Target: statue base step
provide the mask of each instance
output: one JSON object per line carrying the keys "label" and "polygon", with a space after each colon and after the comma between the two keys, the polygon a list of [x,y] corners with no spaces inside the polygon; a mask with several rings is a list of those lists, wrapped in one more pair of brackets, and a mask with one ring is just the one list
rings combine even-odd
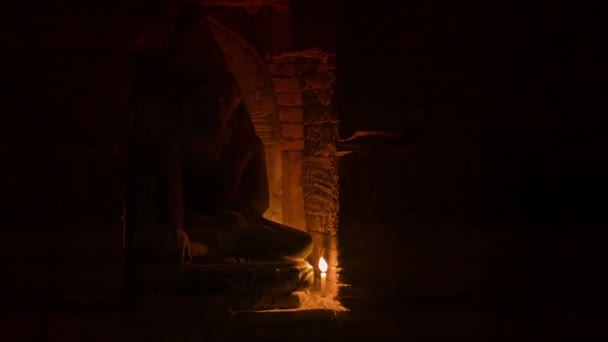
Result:
{"label": "statue base step", "polygon": [[154,264],[140,265],[136,271],[137,286],[140,297],[138,301],[146,306],[150,305],[171,308],[190,307],[244,309],[256,310],[296,308],[300,306],[304,295],[302,291],[312,286],[314,279],[313,267],[306,260],[281,260],[273,261],[239,262],[231,264],[188,264],[180,265]]}
{"label": "statue base step", "polygon": [[145,309],[156,310],[166,310],[170,311],[177,310],[223,310],[227,309],[252,311],[263,310],[277,310],[299,309],[309,296],[306,291],[296,291],[286,295],[274,295],[246,296],[236,297],[228,294],[218,295],[213,295],[181,296],[169,294],[148,292],[142,295],[140,299],[140,306]]}

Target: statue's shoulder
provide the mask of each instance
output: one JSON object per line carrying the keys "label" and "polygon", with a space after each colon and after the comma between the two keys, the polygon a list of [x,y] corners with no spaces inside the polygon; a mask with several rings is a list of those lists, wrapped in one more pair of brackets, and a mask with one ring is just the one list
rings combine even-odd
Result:
{"label": "statue's shoulder", "polygon": [[264,159],[266,158],[265,147],[263,140],[258,136],[254,133],[251,139],[252,139],[251,145],[251,152],[253,157],[256,158],[260,158]]}
{"label": "statue's shoulder", "polygon": [[245,138],[250,146],[255,149],[258,149],[263,148],[263,142],[261,138],[257,135],[255,131],[247,130],[245,134]]}
{"label": "statue's shoulder", "polygon": [[264,145],[262,140],[257,134],[253,134],[253,147],[256,153],[264,153]]}
{"label": "statue's shoulder", "polygon": [[240,128],[236,128],[233,136],[234,138],[233,142],[239,149],[243,150],[247,150],[251,152],[256,153],[263,152],[264,150],[263,142],[255,132],[250,130]]}

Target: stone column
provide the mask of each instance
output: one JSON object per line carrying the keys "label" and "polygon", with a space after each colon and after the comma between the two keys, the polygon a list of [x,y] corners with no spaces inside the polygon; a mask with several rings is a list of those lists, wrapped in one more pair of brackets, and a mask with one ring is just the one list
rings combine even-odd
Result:
{"label": "stone column", "polygon": [[322,255],[329,265],[328,276],[328,290],[331,297],[335,296],[338,291],[338,253],[337,238],[340,207],[339,202],[338,171],[338,159],[336,155],[336,143],[339,138],[338,131],[338,117],[333,105],[333,98],[335,82],[335,55],[320,52],[308,54],[301,59],[302,78],[301,78],[304,114],[305,141],[303,166],[304,170],[304,186],[307,226],[312,235],[316,247],[313,251],[312,260],[316,264]]}
{"label": "stone column", "polygon": [[[338,138],[337,123],[337,116],[332,106],[333,92],[335,80],[335,55],[314,49],[282,54],[269,58],[269,70],[272,75],[279,106],[279,117],[281,128],[281,150],[290,152],[297,151],[301,153],[302,173],[302,189],[305,200],[306,226],[309,231],[333,235],[337,233],[338,199],[338,191],[335,142]],[[284,159],[299,165],[300,154],[284,152]],[[290,174],[297,178],[296,172],[284,171],[284,174]],[[292,201],[288,205],[284,199],[284,205],[294,206]],[[295,191],[289,190],[283,185],[283,191]]]}
{"label": "stone column", "polygon": [[313,237],[315,247],[310,259],[315,266],[321,256],[325,258],[330,266],[328,277],[328,286],[332,295],[337,292],[337,236],[339,207],[338,188],[338,173],[336,151],[336,142],[338,138],[337,115],[332,104],[335,79],[335,55],[314,49],[281,54],[269,59],[269,69],[272,75],[280,109],[279,116],[281,127],[281,144],[283,152],[283,215],[285,223],[309,231]]}

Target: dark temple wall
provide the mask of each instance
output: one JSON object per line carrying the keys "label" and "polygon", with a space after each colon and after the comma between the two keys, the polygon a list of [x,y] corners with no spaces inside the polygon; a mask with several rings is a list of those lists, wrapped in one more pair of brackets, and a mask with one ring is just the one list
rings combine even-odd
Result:
{"label": "dark temple wall", "polygon": [[[130,84],[131,56],[136,40],[142,35],[160,31],[170,23],[170,11],[176,2],[98,2],[78,3],[66,1],[48,3],[38,9],[36,42],[37,76],[40,92],[38,99],[47,119],[42,129],[46,140],[43,145],[47,150],[52,167],[48,172],[49,186],[47,228],[37,241],[44,241],[46,250],[36,249],[33,264],[38,265],[40,260],[44,260],[50,277],[46,301],[53,305],[114,305],[122,302],[123,280],[123,249],[124,215],[123,198],[126,185],[127,157],[126,145],[131,125],[131,116],[126,103]],[[29,293],[22,288],[10,299],[16,303],[28,302]]]}
{"label": "dark temple wall", "polygon": [[[425,305],[447,312],[445,319],[454,319],[453,312],[464,312],[473,318],[461,322],[467,329],[479,325],[479,294],[481,289],[482,241],[479,229],[479,180],[478,121],[475,107],[479,91],[479,43],[476,36],[478,14],[465,3],[436,6],[429,1],[415,1],[388,7],[354,4],[343,8],[338,55],[337,90],[341,137],[345,138],[357,131],[379,131],[402,133],[401,142],[381,144],[370,139],[368,145],[373,149],[364,154],[355,152],[339,158],[341,205],[341,220],[339,232],[340,256],[343,280],[353,286],[342,290],[345,303],[398,310],[399,304],[415,312]],[[372,298],[368,302],[357,300],[361,295]]]}
{"label": "dark temple wall", "polygon": [[[523,326],[531,330],[542,329],[534,325],[549,318],[537,311],[550,310],[558,311],[556,321],[564,323],[565,317],[589,317],[602,310],[608,302],[604,289],[608,280],[600,266],[607,260],[604,247],[607,241],[605,217],[602,197],[606,190],[605,142],[603,130],[605,126],[606,55],[603,40],[607,27],[600,13],[605,10],[597,6],[551,4],[522,7],[511,4],[493,7],[491,13],[496,20],[486,22],[485,73],[493,71],[484,92],[484,113],[494,114],[484,119],[483,150],[484,166],[482,211],[484,224],[495,229],[489,231],[486,275],[490,304],[497,309],[535,312],[527,317],[531,324]],[[575,333],[575,324],[565,324],[561,332]],[[596,334],[591,329],[577,333]]]}
{"label": "dark temple wall", "polygon": [[[597,330],[582,328],[581,321],[590,317],[602,319],[598,312],[606,305],[603,246],[606,242],[603,196],[605,189],[604,143],[606,62],[601,36],[607,31],[598,8],[553,4],[517,6],[508,2],[485,4],[472,2],[441,4],[422,1],[380,9],[362,4],[349,6],[343,18],[337,72],[340,127],[343,138],[358,130],[402,130],[416,138],[401,152],[388,153],[384,146],[364,157],[353,154],[341,158],[341,264],[344,281],[354,284],[343,291],[344,303],[396,308],[400,302],[411,311],[434,309],[438,321],[455,322],[466,331],[483,331],[504,336],[525,336],[537,334],[597,334]],[[366,298],[378,298],[364,304]]]}

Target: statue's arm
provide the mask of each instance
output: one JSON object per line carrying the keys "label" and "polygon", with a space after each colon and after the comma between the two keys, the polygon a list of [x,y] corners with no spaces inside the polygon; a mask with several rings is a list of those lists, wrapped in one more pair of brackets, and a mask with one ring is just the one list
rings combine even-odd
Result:
{"label": "statue's arm", "polygon": [[262,141],[256,137],[254,152],[252,157],[249,161],[243,175],[243,180],[241,184],[242,198],[243,199],[241,212],[246,217],[250,219],[256,219],[261,217],[268,210],[269,204],[269,193],[266,161],[264,147]]}

